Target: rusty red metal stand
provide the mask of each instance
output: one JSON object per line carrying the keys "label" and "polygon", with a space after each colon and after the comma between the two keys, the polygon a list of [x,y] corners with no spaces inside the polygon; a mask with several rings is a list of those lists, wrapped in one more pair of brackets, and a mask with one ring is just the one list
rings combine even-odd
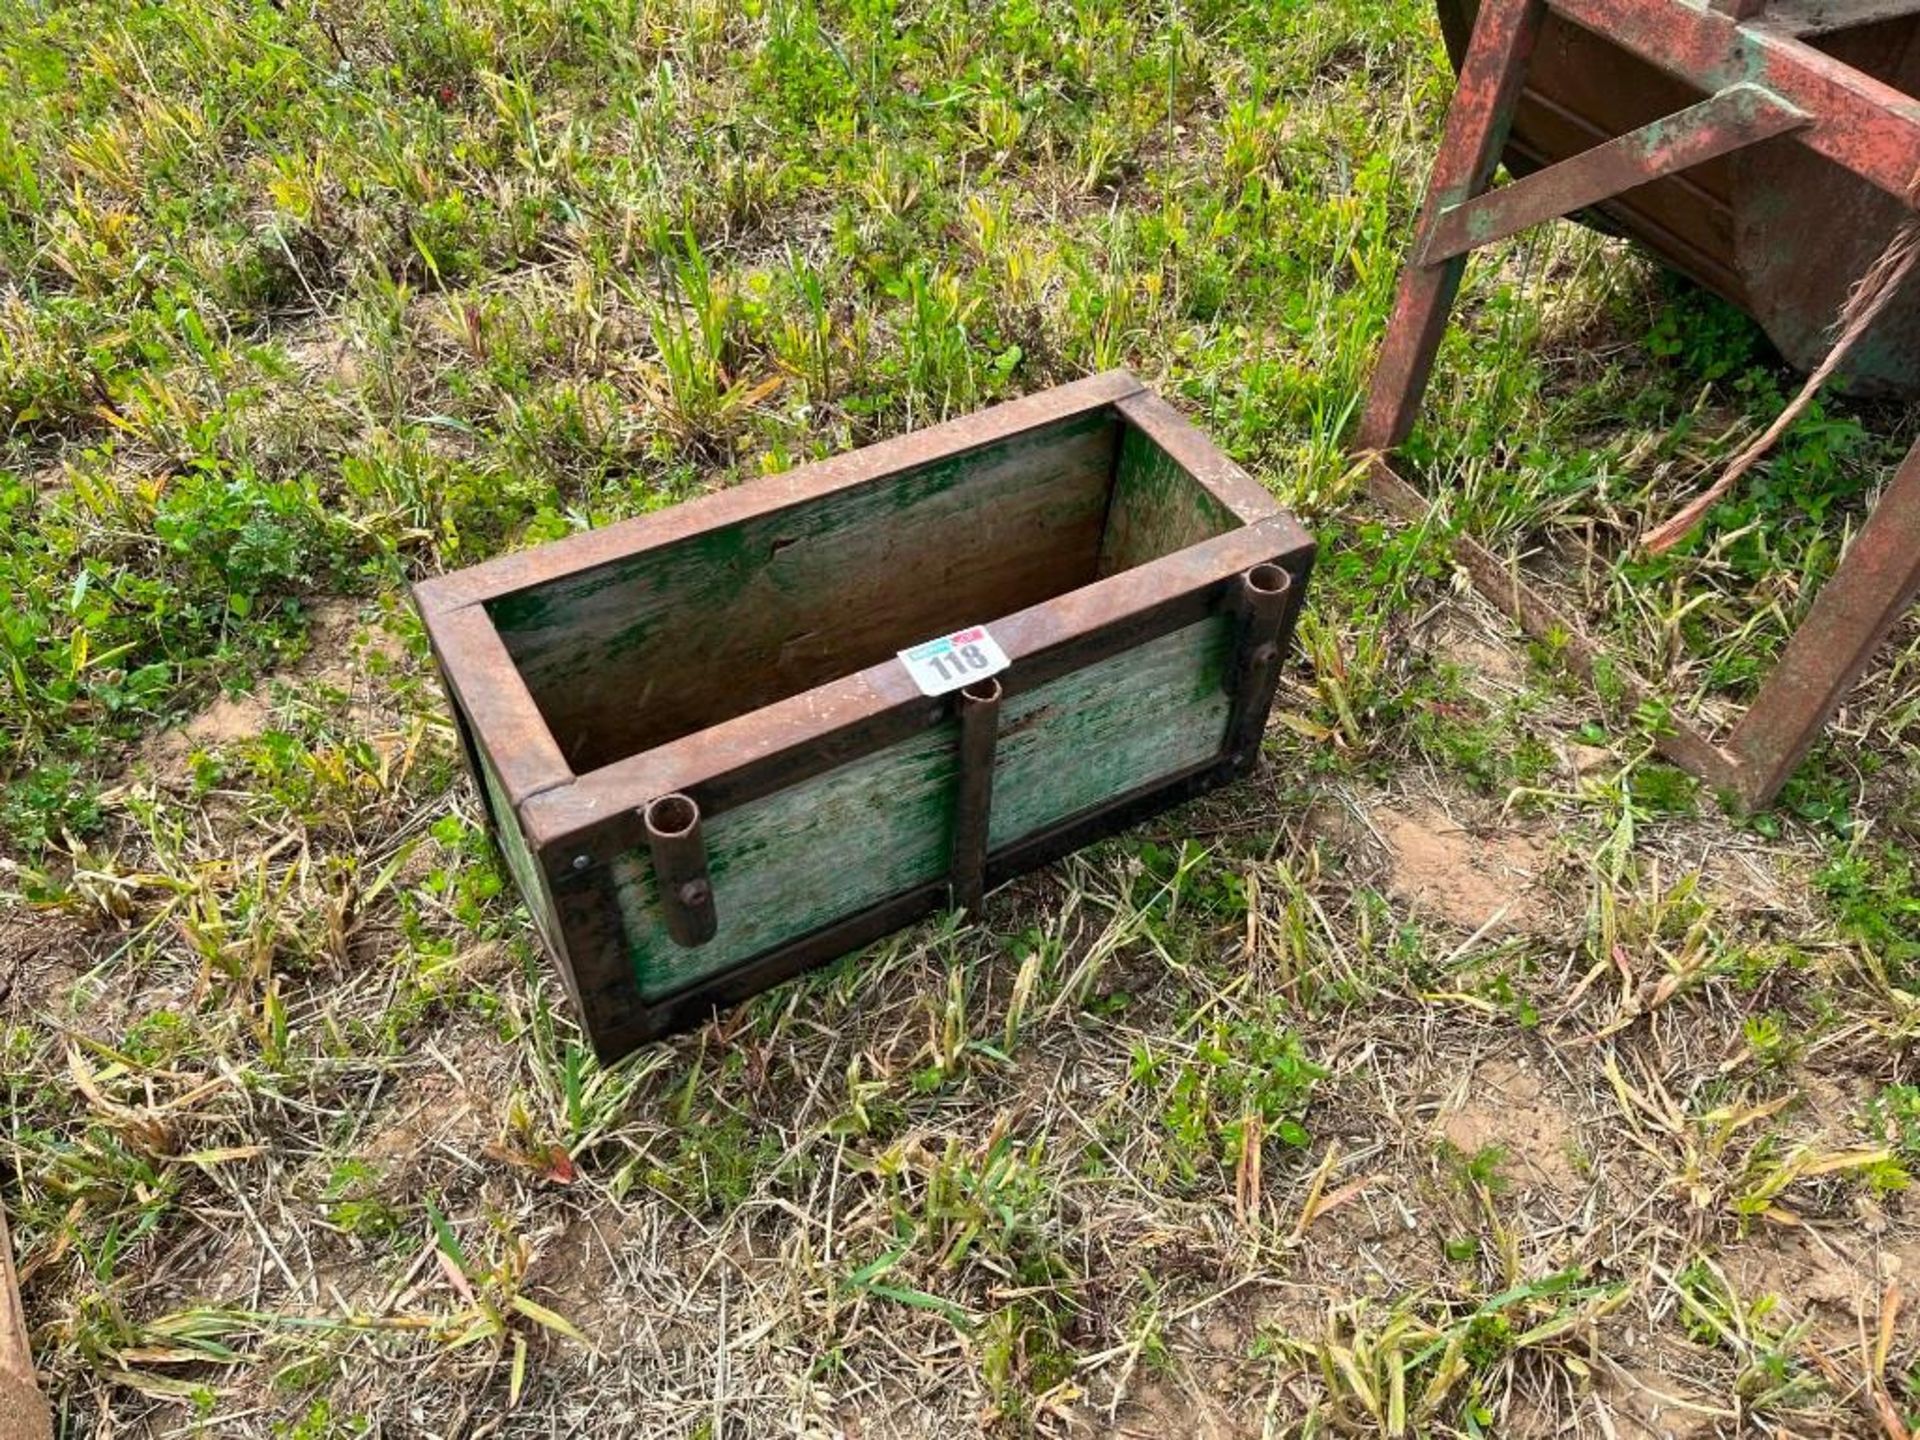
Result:
{"label": "rusty red metal stand", "polygon": [[[1785,20],[1770,21],[1766,0],[1717,0],[1712,9],[1686,0],[1484,0],[1466,53],[1408,265],[1404,269],[1358,437],[1375,499],[1412,520],[1429,514],[1427,498],[1396,471],[1391,458],[1414,424],[1470,251],[1553,218],[1567,216],[1693,166],[1784,135],[1910,206],[1920,168],[1920,102],[1803,42]],[[1749,809],[1770,803],[1920,586],[1920,445],[1904,460],[1744,716],[1722,742],[1679,716],[1658,740],[1660,751]],[[1551,17],[1593,33],[1702,92],[1707,98],[1678,112],[1490,191],[1542,27]],[[1600,652],[1579,626],[1482,544],[1461,536],[1454,553],[1482,593],[1532,634],[1561,642],[1572,667],[1591,683]],[[1920,0],[1870,0],[1879,15],[1920,11]],[[1651,687],[1628,678],[1629,701],[1648,699]]]}

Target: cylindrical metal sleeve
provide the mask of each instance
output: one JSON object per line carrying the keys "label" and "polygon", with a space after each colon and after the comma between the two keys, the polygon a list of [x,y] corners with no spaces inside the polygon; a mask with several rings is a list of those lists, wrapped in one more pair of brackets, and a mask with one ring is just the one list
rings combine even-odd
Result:
{"label": "cylindrical metal sleeve", "polygon": [[958,693],[959,739],[957,788],[953,820],[950,877],[953,905],[975,916],[979,913],[984,895],[993,774],[1002,688],[999,680],[991,678],[966,687]]}
{"label": "cylindrical metal sleeve", "polygon": [[1226,746],[1230,764],[1249,767],[1256,757],[1278,675],[1281,633],[1288,613],[1292,583],[1290,574],[1278,564],[1255,565],[1240,576],[1236,600],[1237,618],[1235,647],[1229,685],[1232,696]]}
{"label": "cylindrical metal sleeve", "polygon": [[685,794],[670,794],[650,801],[641,813],[650,852],[659,899],[669,935],[679,945],[690,947],[706,944],[717,932],[717,919],[698,804]]}

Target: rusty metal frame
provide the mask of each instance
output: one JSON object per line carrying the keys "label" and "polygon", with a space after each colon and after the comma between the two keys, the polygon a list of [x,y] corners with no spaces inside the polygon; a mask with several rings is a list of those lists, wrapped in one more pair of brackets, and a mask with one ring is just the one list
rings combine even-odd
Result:
{"label": "rusty metal frame", "polygon": [[[596,1050],[614,1056],[953,903],[972,909],[985,889],[1163,807],[1248,772],[1259,749],[1240,735],[1207,762],[1155,781],[1044,832],[988,852],[983,809],[972,832],[959,815],[952,872],[664,999],[642,1000],[635,982],[608,868],[626,852],[658,843],[646,830],[646,808],[662,796],[684,797],[703,821],[955,719],[955,699],[926,697],[896,661],[884,662],[581,774],[571,769],[487,611],[491,600],[747,519],[769,514],[1102,409],[1149,436],[1241,523],[1235,529],[1009,615],[985,618],[1012,664],[998,678],[1000,695],[1009,699],[1214,615],[1234,615],[1242,642],[1250,632],[1246,573],[1258,571],[1258,659],[1229,666],[1235,715],[1265,718],[1315,554],[1312,539],[1267,492],[1181,416],[1124,372],[1110,372],[873,446],[424,582],[414,590],[473,772],[485,757],[534,859],[542,899],[556,918],[557,934],[545,935]],[[996,701],[961,708],[963,722],[996,711]],[[974,737],[990,757],[992,734],[973,724]]]}
{"label": "rusty metal frame", "polygon": [[[1404,268],[1357,437],[1375,499],[1407,520],[1424,521],[1433,511],[1422,492],[1394,468],[1393,453],[1408,438],[1424,395],[1470,251],[1546,220],[1569,215],[1689,166],[1781,135],[1790,137],[1906,203],[1920,167],[1920,102],[1822,53],[1766,19],[1764,0],[1718,0],[1711,10],[1684,0],[1485,0],[1464,59],[1409,260]],[[1770,804],[1894,623],[1920,591],[1920,450],[1907,455],[1742,719],[1722,742],[1681,716],[1656,739],[1660,751],[1749,810]],[[1497,189],[1489,189],[1543,24],[1549,14],[1588,30],[1707,93],[1707,100]],[[1593,684],[1604,653],[1579,626],[1482,544],[1464,535],[1453,540],[1453,554],[1482,594],[1535,637],[1556,641],[1574,671]],[[1653,697],[1655,688],[1613,662],[1606,667],[1633,704]]]}

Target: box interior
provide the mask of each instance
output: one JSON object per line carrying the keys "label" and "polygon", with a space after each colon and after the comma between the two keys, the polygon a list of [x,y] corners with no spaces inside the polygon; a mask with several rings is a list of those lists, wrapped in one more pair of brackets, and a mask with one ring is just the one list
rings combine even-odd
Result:
{"label": "box interior", "polygon": [[1225,504],[1143,433],[1110,408],[1086,413],[563,577],[487,602],[491,617],[562,751],[576,773],[597,768],[875,664],[919,641],[995,619],[1228,531],[1240,523]]}

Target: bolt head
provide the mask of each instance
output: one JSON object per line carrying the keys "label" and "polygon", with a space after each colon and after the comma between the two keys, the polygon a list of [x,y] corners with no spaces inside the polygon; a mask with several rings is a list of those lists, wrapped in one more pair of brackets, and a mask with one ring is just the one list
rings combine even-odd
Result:
{"label": "bolt head", "polygon": [[575,855],[572,861],[572,868],[577,872],[584,871],[592,865],[592,857],[587,854]]}

